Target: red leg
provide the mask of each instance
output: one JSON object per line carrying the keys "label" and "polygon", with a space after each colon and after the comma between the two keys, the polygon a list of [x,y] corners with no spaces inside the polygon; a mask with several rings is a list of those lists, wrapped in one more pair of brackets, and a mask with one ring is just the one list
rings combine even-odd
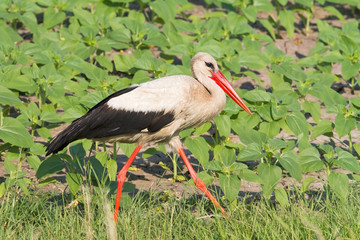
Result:
{"label": "red leg", "polygon": [[201,179],[197,178],[197,175],[195,171],[191,165],[188,159],[185,154],[183,149],[180,147],[178,150],[179,153],[189,171],[192,178],[197,188],[198,188],[203,192],[204,192],[207,197],[214,203],[216,207],[219,207],[223,215],[228,215],[220,205],[213,195],[207,189],[205,184]]}
{"label": "red leg", "polygon": [[117,180],[118,182],[116,199],[114,216],[115,222],[116,223],[117,221],[118,211],[120,203],[122,191],[123,183],[125,182],[126,178],[126,174],[133,161],[140,150],[142,146],[143,145],[138,145],[133,152],[128,160],[118,174]]}

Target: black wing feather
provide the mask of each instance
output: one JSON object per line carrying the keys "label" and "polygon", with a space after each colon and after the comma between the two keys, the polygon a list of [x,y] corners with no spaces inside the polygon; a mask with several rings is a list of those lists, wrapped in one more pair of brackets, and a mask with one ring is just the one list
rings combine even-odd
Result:
{"label": "black wing feather", "polygon": [[128,134],[137,133],[146,128],[150,132],[155,132],[159,130],[170,123],[174,120],[174,113],[166,113],[162,111],[157,112],[153,111],[147,112],[138,111],[140,112],[132,111],[118,110],[110,108],[106,103],[112,98],[131,91],[135,89],[138,86],[134,86],[119,91],[109,96],[97,104],[84,115],[81,117],[73,121],[70,125],[51,141],[47,148],[46,156],[52,153],[56,153],[66,147],[70,143],[76,140],[86,138],[93,139],[116,136],[124,134]]}

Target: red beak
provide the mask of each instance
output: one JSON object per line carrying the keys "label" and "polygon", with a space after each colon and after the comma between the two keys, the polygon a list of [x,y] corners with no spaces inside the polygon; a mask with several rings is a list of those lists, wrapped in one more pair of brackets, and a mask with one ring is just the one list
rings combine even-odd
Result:
{"label": "red beak", "polygon": [[214,80],[223,90],[226,93],[242,108],[248,113],[251,114],[251,112],[244,102],[243,101],[238,95],[225,77],[220,71],[215,72],[217,73],[212,72],[211,71],[212,75],[210,78]]}

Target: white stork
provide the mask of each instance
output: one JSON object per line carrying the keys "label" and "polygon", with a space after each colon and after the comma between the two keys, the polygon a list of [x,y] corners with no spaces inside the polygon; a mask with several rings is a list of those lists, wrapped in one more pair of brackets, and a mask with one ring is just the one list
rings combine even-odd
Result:
{"label": "white stork", "polygon": [[207,189],[203,181],[197,178],[197,174],[192,167],[183,150],[179,136],[179,131],[193,127],[198,126],[212,119],[221,112],[226,103],[225,92],[241,107],[251,115],[251,112],[220,71],[214,58],[210,54],[199,52],[191,59],[191,69],[194,77],[183,75],[169,76],[126,88],[112,94],[97,104],[84,115],[73,122],[53,139],[47,147],[47,155],[56,153],[75,140],[86,138],[101,141],[132,143],[137,143],[137,147],[118,174],[117,179],[118,183],[114,217],[116,223],[121,196],[123,183],[125,182],[127,171],[138,153],[143,146],[150,143],[167,143],[180,154],[196,186],[224,213],[223,209],[214,197]]}

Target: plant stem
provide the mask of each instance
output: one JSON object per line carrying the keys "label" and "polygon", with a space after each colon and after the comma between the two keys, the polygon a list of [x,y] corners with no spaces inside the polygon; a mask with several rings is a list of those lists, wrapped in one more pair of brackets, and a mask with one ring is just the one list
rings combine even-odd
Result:
{"label": "plant stem", "polygon": [[173,164],[173,171],[174,179],[176,182],[177,178],[177,154],[173,152],[172,155],[171,159]]}
{"label": "plant stem", "polygon": [[348,134],[349,140],[349,148],[351,154],[353,151],[353,147],[351,133]]}
{"label": "plant stem", "polygon": [[117,145],[115,141],[113,144],[113,160],[117,161],[116,160],[117,154]]}

